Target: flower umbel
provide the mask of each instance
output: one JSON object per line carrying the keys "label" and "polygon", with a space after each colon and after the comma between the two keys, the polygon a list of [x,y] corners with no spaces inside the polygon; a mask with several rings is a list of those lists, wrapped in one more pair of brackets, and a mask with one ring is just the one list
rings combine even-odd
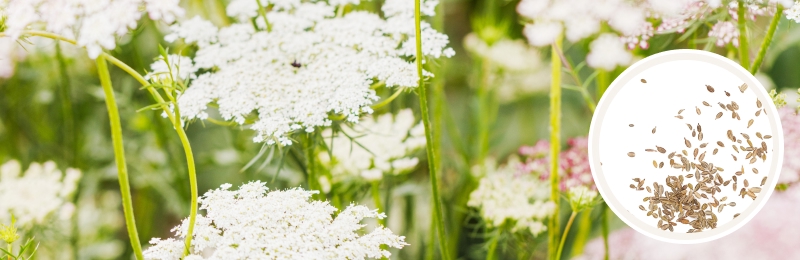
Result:
{"label": "flower umbel", "polygon": [[579,212],[588,209],[592,208],[597,202],[598,192],[590,189],[585,186],[577,186],[570,189],[566,194],[567,199],[573,212]]}
{"label": "flower umbel", "polygon": [[[237,190],[230,190],[231,184],[224,184],[218,189],[207,192],[200,201],[201,208],[207,211],[206,216],[198,215],[197,219],[192,247],[186,259],[359,259],[388,257],[392,254],[384,249],[380,249],[382,245],[400,249],[406,245],[404,237],[393,234],[389,229],[380,226],[363,235],[358,234],[365,225],[360,223],[364,218],[385,218],[384,214],[363,206],[351,205],[333,217],[332,215],[337,209],[326,202],[310,200],[315,191],[308,191],[299,188],[270,192],[263,182],[255,181],[243,185]],[[188,230],[188,221],[184,221],[181,225],[174,228],[177,237],[164,240],[155,237],[150,243],[154,245],[145,251],[145,259],[181,259],[184,246],[182,240]]]}
{"label": "flower umbel", "polygon": [[[261,1],[260,6],[271,6],[262,17],[258,2],[251,0],[232,1],[227,10],[228,15],[239,18],[241,22],[222,28],[216,28],[209,22],[196,17],[171,27],[174,33],[166,36],[167,40],[183,39],[185,43],[196,44],[198,49],[193,60],[194,68],[203,70],[178,99],[178,104],[184,120],[208,119],[207,106],[215,102],[223,119],[247,125],[258,133],[253,141],[285,145],[293,144],[288,135],[296,131],[312,132],[317,127],[330,126],[329,113],[342,114],[348,122],[357,123],[361,114],[373,112],[369,106],[379,98],[371,87],[416,87],[418,78],[413,61],[415,54],[413,1],[391,0],[385,2],[382,8],[385,19],[377,14],[361,11],[337,14],[348,2],[356,5],[361,1]],[[434,58],[453,56],[453,50],[447,47],[448,37],[436,31],[427,23],[423,23],[424,54]],[[426,15],[432,15],[436,0],[425,1]],[[250,19],[255,19],[256,29]]]}

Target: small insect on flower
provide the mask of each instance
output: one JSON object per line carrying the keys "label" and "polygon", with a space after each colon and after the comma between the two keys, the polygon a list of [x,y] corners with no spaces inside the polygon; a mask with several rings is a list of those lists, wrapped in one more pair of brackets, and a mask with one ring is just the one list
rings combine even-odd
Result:
{"label": "small insect on flower", "polygon": [[297,68],[301,68],[302,66],[303,65],[296,60],[294,60],[291,64],[292,67]]}

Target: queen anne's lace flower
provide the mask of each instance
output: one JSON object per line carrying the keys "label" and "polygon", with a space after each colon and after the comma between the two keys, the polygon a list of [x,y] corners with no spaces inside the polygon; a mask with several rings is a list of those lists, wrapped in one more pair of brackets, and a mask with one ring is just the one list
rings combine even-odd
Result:
{"label": "queen anne's lace flower", "polygon": [[67,169],[64,174],[57,168],[55,162],[49,161],[43,164],[32,163],[23,175],[21,165],[18,161],[10,161],[0,166],[0,223],[9,223],[12,214],[17,221],[17,225],[23,227],[44,223],[48,217],[55,215],[64,216],[71,216],[74,206],[70,201],[81,175],[80,171],[73,169]]}
{"label": "queen anne's lace flower", "polygon": [[[328,166],[333,177],[333,182],[337,182],[354,177],[364,179],[368,181],[380,180],[384,173],[399,174],[414,168],[418,163],[418,159],[408,155],[426,145],[423,124],[415,124],[413,113],[410,109],[404,109],[395,115],[391,114],[383,114],[374,119],[368,118],[363,120],[352,128],[344,126],[332,139],[332,143],[326,142],[331,151],[333,158],[324,152],[319,153],[319,158],[322,163]],[[323,134],[326,141],[331,140],[332,130],[326,130]]]}
{"label": "queen anne's lace flower", "polygon": [[[520,161],[510,160],[506,166],[502,166],[496,169],[487,169],[484,177],[480,180],[478,188],[470,194],[467,206],[478,208],[482,217],[489,227],[500,227],[505,224],[509,224],[512,232],[527,230],[535,236],[542,232],[547,231],[543,221],[552,215],[555,209],[555,204],[549,200],[549,186],[546,182],[538,180],[538,176],[530,174],[519,174],[517,170],[520,165]],[[494,168],[492,165],[487,168]]]}
{"label": "queen anne's lace flower", "polygon": [[[200,209],[205,210],[206,216],[197,216],[190,255],[185,259],[358,259],[387,257],[391,255],[387,250],[381,249],[381,245],[399,249],[406,245],[404,236],[397,236],[385,227],[378,227],[362,236],[358,233],[365,225],[360,222],[366,218],[384,218],[385,214],[360,206],[350,205],[333,219],[332,215],[337,209],[326,202],[309,200],[314,192],[298,188],[289,190],[268,192],[265,183],[256,181],[242,185],[238,190],[229,190],[231,184],[223,184],[221,188],[207,192],[200,200]],[[181,259],[184,248],[183,238],[188,230],[188,220],[184,220],[182,224],[172,229],[179,238],[157,239],[151,240],[152,246],[144,252],[146,259]]]}
{"label": "queen anne's lace flower", "polygon": [[95,58],[105,49],[113,49],[116,45],[115,37],[124,35],[131,29],[135,28],[143,9],[148,12],[151,19],[164,21],[170,23],[178,17],[183,15],[184,11],[178,6],[179,0],[5,0],[0,2],[0,16],[5,17],[6,32],[13,39],[19,38],[24,30],[31,28],[44,30],[76,39],[78,45],[86,48],[90,57]]}
{"label": "queen anne's lace flower", "polygon": [[622,66],[630,64],[633,57],[631,53],[626,50],[624,44],[619,37],[612,34],[603,34],[593,41],[590,46],[590,53],[587,55],[586,60],[587,64],[595,68],[601,68],[607,70],[612,70],[618,66]]}
{"label": "queen anne's lace flower", "polygon": [[[358,0],[329,2],[321,1],[261,1],[262,6],[270,7],[265,16],[259,15],[257,2],[252,0],[235,0],[227,8],[227,14],[239,18],[242,22],[223,28],[217,28],[198,18],[172,26],[173,33],[166,36],[167,40],[182,39],[187,43],[195,43],[198,49],[193,60],[195,67],[203,71],[178,100],[180,111],[186,120],[208,118],[206,111],[208,103],[216,103],[223,118],[244,125],[248,116],[255,112],[259,118],[249,127],[257,131],[256,142],[291,144],[288,134],[297,130],[313,131],[315,127],[329,125],[328,112],[344,114],[350,122],[357,122],[360,114],[372,112],[369,105],[378,98],[370,86],[380,81],[388,87],[412,87],[417,85],[418,76],[413,61],[415,51],[413,0],[387,0],[383,7],[384,19],[377,14],[360,11],[354,11],[340,16],[336,14],[337,4],[358,4]],[[448,37],[435,31],[428,23],[422,22],[423,53],[436,58],[453,56],[453,50],[447,47]],[[423,14],[432,15],[437,1],[423,1]],[[259,26],[254,28],[252,20]]]}

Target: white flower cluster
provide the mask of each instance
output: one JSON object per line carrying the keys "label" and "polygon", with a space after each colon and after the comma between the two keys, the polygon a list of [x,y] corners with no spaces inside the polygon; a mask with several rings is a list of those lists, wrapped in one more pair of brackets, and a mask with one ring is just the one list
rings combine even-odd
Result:
{"label": "white flower cluster", "polygon": [[415,125],[416,120],[411,109],[405,109],[395,114],[384,114],[376,117],[365,118],[351,128],[345,126],[331,138],[333,132],[329,129],[322,133],[326,141],[331,139],[327,144],[331,151],[332,159],[326,152],[321,152],[318,156],[322,164],[326,165],[330,170],[334,183],[354,178],[370,181],[380,180],[384,173],[400,174],[414,168],[419,162],[418,158],[409,156],[409,154],[425,146],[426,142],[423,125],[419,123]]}
{"label": "white flower cluster", "polygon": [[794,21],[798,23],[800,23],[800,3],[795,2],[795,4],[785,10],[785,14],[787,18]]}
{"label": "white flower cluster", "polygon": [[[216,103],[223,118],[243,125],[247,116],[255,112],[259,118],[249,127],[258,132],[253,141],[290,145],[289,133],[303,129],[309,133],[317,127],[330,125],[329,112],[344,114],[350,122],[357,122],[361,113],[371,113],[370,104],[378,98],[370,86],[381,81],[386,87],[415,87],[418,80],[415,64],[414,0],[387,0],[382,7],[384,19],[377,14],[361,11],[337,15],[337,8],[341,10],[344,4],[359,4],[358,0],[342,1],[259,0],[268,10],[265,16],[259,15],[257,2],[253,0],[235,0],[228,5],[227,14],[239,18],[241,22],[220,29],[197,17],[173,26],[173,33],[166,36],[167,40],[183,39],[184,43],[195,43],[198,49],[193,60],[194,67],[203,70],[178,99],[180,111],[186,120],[208,118],[206,110],[209,103]],[[454,56],[453,49],[446,47],[449,38],[422,22],[423,53],[434,58]],[[437,0],[424,1],[422,12],[432,16]]]}
{"label": "white flower cluster", "polygon": [[[358,233],[365,225],[360,223],[364,218],[385,218],[384,214],[363,206],[350,205],[333,219],[332,215],[337,209],[326,202],[309,200],[314,191],[307,191],[299,188],[281,191],[269,191],[263,182],[255,181],[243,185],[237,190],[229,190],[231,184],[224,184],[218,189],[207,192],[200,200],[200,209],[205,210],[206,216],[197,215],[191,254],[184,259],[196,260],[203,259],[359,259],[388,257],[392,254],[386,250],[381,249],[381,245],[399,249],[406,245],[404,236],[397,236],[385,227],[378,227],[363,236]],[[183,224],[172,229],[180,237],[163,240],[156,238],[151,240],[152,247],[145,251],[145,259],[181,259],[184,248],[183,238],[188,230],[188,220],[184,220]]]}
{"label": "white flower cluster", "polygon": [[480,181],[477,189],[472,192],[467,205],[479,209],[482,217],[489,227],[500,227],[509,221],[512,232],[526,230],[535,236],[547,230],[543,221],[554,213],[555,205],[549,198],[549,185],[536,176],[529,173],[518,173],[516,167],[520,165],[519,161],[511,161],[506,165],[493,170],[489,169]]}
{"label": "white flower cluster", "polygon": [[70,201],[81,177],[81,172],[75,169],[67,169],[63,175],[54,162],[50,161],[43,164],[32,163],[22,175],[22,166],[18,161],[12,160],[0,166],[0,223],[9,223],[12,215],[16,218],[18,226],[29,227],[33,225],[45,223],[48,218],[54,214],[63,219],[71,217],[75,207]]}
{"label": "white flower cluster", "polygon": [[[683,33],[691,24],[716,13],[719,7],[730,13],[731,19],[736,20],[737,1],[707,0],[649,0],[637,1],[615,0],[522,0],[517,8],[518,13],[533,22],[526,25],[523,32],[527,38],[529,43],[535,46],[544,46],[552,44],[562,34],[572,43],[598,34],[603,21],[616,32],[603,34],[613,36],[617,34],[622,43],[610,41],[611,38],[601,35],[592,42],[590,52],[596,58],[587,59],[587,64],[595,68],[612,69],[618,66],[624,66],[632,63],[632,55],[615,56],[621,44],[629,49],[640,48],[645,49],[649,47],[649,39],[656,33]],[[788,18],[800,21],[800,8],[791,0],[747,0],[745,4],[747,9],[747,17],[754,20],[756,16],[773,15],[778,3],[787,8],[786,14]],[[713,24],[708,36],[717,38],[717,45],[736,44],[735,23],[726,18],[721,18]]]}
{"label": "white flower cluster", "polygon": [[79,46],[86,48],[90,57],[95,58],[105,49],[113,49],[116,45],[116,37],[124,35],[131,29],[135,28],[143,10],[147,11],[150,18],[171,23],[178,17],[183,16],[184,10],[179,7],[179,0],[1,0],[0,5],[0,16],[5,18],[6,33],[13,39],[21,38],[23,30],[32,29],[43,30],[75,39]]}
{"label": "white flower cluster", "polygon": [[546,91],[550,85],[550,69],[542,60],[542,56],[538,49],[530,46],[522,40],[512,40],[505,38],[499,40],[495,42],[490,46],[475,33],[469,33],[464,40],[464,45],[467,50],[481,59],[489,62],[492,66],[497,68],[498,72],[490,81],[495,83],[495,89],[498,99],[502,102],[510,102],[535,92]]}

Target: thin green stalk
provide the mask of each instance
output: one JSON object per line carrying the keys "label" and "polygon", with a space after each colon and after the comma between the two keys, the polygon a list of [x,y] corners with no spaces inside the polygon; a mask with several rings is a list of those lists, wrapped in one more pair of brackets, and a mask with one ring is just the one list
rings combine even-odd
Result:
{"label": "thin green stalk", "polygon": [[596,95],[596,100],[600,100],[610,83],[610,77],[609,72],[603,69],[599,69],[598,71],[598,75],[596,79],[597,88]]}
{"label": "thin green stalk", "polygon": [[604,201],[601,205],[601,228],[603,240],[604,248],[604,260],[609,260],[610,253],[609,252],[609,244],[608,240],[609,232],[609,225],[608,212],[609,208],[605,202]]}
{"label": "thin green stalk", "polygon": [[744,0],[739,0],[738,3],[737,16],[738,20],[739,40],[739,56],[741,65],[746,68],[750,67],[749,52],[746,23],[745,11]]}
{"label": "thin green stalk", "polygon": [[560,260],[562,255],[563,248],[570,229],[573,222],[578,213],[577,211],[573,211],[567,223],[559,244],[558,249],[555,260]]}
{"label": "thin green stalk", "polygon": [[574,239],[573,238],[573,243],[571,255],[575,256],[583,254],[583,250],[590,233],[592,229],[591,211],[586,211],[586,213],[580,216],[579,221],[578,219],[577,233]]}
{"label": "thin green stalk", "polygon": [[775,32],[783,14],[783,6],[778,3],[777,7],[776,12],[771,21],[766,34],[759,49],[759,51],[750,69],[751,74],[755,75],[758,71],[774,36]]}
{"label": "thin green stalk", "polygon": [[71,86],[66,62],[62,53],[61,46],[58,41],[55,47],[56,51],[56,55],[58,63],[61,82],[59,90],[60,102],[61,104],[63,121],[64,125],[63,137],[67,152],[65,157],[70,164],[76,167],[78,150],[75,139],[75,126],[73,114],[73,106],[71,96]]}
{"label": "thin green stalk", "polygon": [[271,32],[271,26],[266,16],[266,11],[263,5],[260,0],[255,0],[258,6],[258,10],[259,14],[263,19],[264,20],[267,32]]}
{"label": "thin green stalk", "polygon": [[560,35],[553,44],[551,58],[551,66],[552,74],[550,94],[550,169],[551,199],[555,205],[555,210],[548,222],[549,237],[548,250],[548,254],[552,260],[556,250],[555,246],[558,241],[560,225],[559,224],[559,207],[560,203],[559,188],[559,172],[558,157],[560,150],[561,104],[561,60],[558,56],[557,51],[560,47],[562,42]]}
{"label": "thin green stalk", "polygon": [[306,159],[306,166],[308,178],[307,181],[310,189],[319,191],[320,193],[314,196],[318,199],[322,199],[323,195],[321,194],[323,192],[320,187],[318,178],[316,175],[316,165],[315,167],[316,157],[313,133],[308,133],[305,145]]}
{"label": "thin green stalk", "polygon": [[441,203],[438,184],[438,171],[437,166],[439,162],[438,157],[437,145],[434,145],[440,140],[435,140],[432,132],[430,119],[428,109],[427,91],[424,83],[423,66],[422,40],[421,29],[421,0],[415,0],[415,29],[417,74],[419,78],[418,87],[419,101],[426,138],[426,146],[429,168],[429,176],[432,193],[433,217],[436,226],[441,254],[443,259],[447,260],[451,259],[447,243]]}
{"label": "thin green stalk", "polygon": [[109,116],[114,153],[123,205],[123,208],[127,230],[132,248],[137,259],[144,259],[137,230],[133,211],[130,187],[123,143],[122,131],[118,109],[115,99],[111,83],[109,71],[104,56],[99,56],[96,61],[99,77],[105,95],[105,99]]}
{"label": "thin green stalk", "polygon": [[403,92],[404,88],[398,87],[398,88],[395,93],[394,93],[389,97],[385,99],[379,103],[371,106],[372,109],[375,110],[379,109],[387,105],[392,101],[395,99]]}
{"label": "thin green stalk", "polygon": [[[385,212],[382,201],[381,200],[379,187],[380,183],[379,181],[374,181],[372,182],[371,183],[371,193],[373,200],[375,204],[375,208],[376,210]],[[384,218],[378,220],[378,223],[383,226],[386,226],[386,219]]]}
{"label": "thin green stalk", "polygon": [[488,247],[487,252],[486,260],[493,260],[497,259],[497,255],[496,253],[497,247],[499,243],[499,238],[495,237],[496,238],[492,238],[490,242]]}

